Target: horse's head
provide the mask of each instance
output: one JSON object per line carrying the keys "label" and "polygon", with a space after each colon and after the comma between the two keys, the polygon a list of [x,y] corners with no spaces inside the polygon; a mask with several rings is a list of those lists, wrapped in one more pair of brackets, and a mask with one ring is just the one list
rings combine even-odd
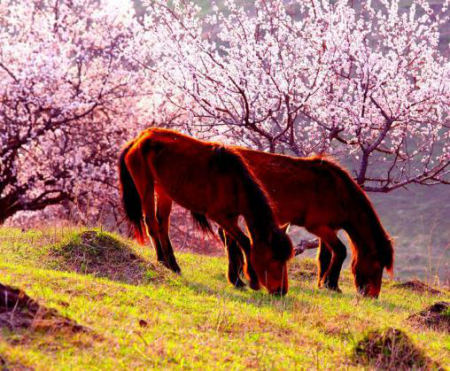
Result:
{"label": "horse's head", "polygon": [[255,245],[251,252],[250,261],[258,277],[259,281],[262,286],[266,287],[270,294],[281,295],[285,295],[288,291],[288,285],[287,262],[293,254],[293,247],[291,241],[284,231],[277,228],[271,235],[268,241],[255,241]]}
{"label": "horse's head", "polygon": [[380,293],[382,283],[383,269],[379,262],[375,261],[367,260],[359,261],[352,267],[356,286],[358,292],[364,296],[374,298],[378,298]]}

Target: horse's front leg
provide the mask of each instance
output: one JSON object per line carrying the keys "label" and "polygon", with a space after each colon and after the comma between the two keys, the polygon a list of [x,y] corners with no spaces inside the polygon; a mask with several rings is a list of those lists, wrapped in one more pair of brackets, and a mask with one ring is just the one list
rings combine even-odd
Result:
{"label": "horse's front leg", "polygon": [[156,215],[158,223],[158,234],[162,249],[163,257],[164,261],[164,265],[171,270],[176,273],[181,273],[181,270],[175,258],[173,248],[171,243],[169,234],[170,222],[170,215],[172,207],[172,200],[158,187],[156,187],[157,203],[157,210]]}
{"label": "horse's front leg", "polygon": [[227,252],[228,260],[228,269],[227,278],[229,282],[233,285],[238,288],[246,286],[240,277],[243,272],[244,262],[244,257],[242,251],[237,243],[231,236],[226,234],[222,228],[219,228],[218,234],[221,240],[224,244],[226,248]]}
{"label": "horse's front leg", "polygon": [[225,230],[226,234],[230,236],[239,244],[243,251],[245,255],[245,263],[246,261],[244,272],[249,281],[249,286],[254,290],[259,290],[261,287],[258,277],[250,261],[251,245],[250,239],[245,234],[239,227],[237,218],[225,218],[215,217],[217,218],[210,217],[217,223]]}

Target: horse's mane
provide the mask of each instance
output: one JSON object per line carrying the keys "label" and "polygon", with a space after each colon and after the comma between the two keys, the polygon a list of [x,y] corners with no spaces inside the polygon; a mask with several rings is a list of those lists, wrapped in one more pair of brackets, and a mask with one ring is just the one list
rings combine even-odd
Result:
{"label": "horse's mane", "polygon": [[[274,258],[280,260],[286,260],[290,258],[292,254],[292,246],[289,242],[283,243],[283,237],[288,237],[279,235],[279,228],[277,224],[273,205],[264,188],[248,166],[242,156],[233,149],[216,143],[213,148],[214,154],[213,160],[219,171],[224,172],[234,172],[239,178],[245,190],[249,208],[251,209],[260,232],[264,233],[269,231],[273,233],[272,238],[276,238],[280,243],[272,243],[271,245]],[[193,217],[199,224],[199,218]]]}
{"label": "horse's mane", "polygon": [[242,156],[232,149],[221,145],[216,145],[214,148],[214,160],[220,172],[228,172],[232,171],[236,173],[241,181],[247,194],[249,205],[256,217],[272,227],[275,223],[275,216],[272,204],[262,185],[249,168]]}
{"label": "horse's mane", "polygon": [[[250,169],[242,156],[233,149],[219,144],[214,144],[213,148],[214,152],[213,161],[218,170],[222,172],[233,172],[238,176],[241,181],[246,193],[248,203],[258,225],[260,231],[264,233],[270,231],[273,233],[271,238],[280,242],[270,244],[274,259],[283,261],[289,259],[292,255],[292,246],[279,228],[276,221],[274,209],[271,201],[262,185]],[[206,216],[202,214],[191,212],[193,218],[195,223],[203,232],[212,233],[212,229],[211,224]]]}
{"label": "horse's mane", "polygon": [[369,219],[370,225],[374,233],[375,243],[378,255],[381,263],[388,271],[392,271],[394,263],[394,250],[392,240],[389,235],[385,230],[377,213],[375,210],[371,201],[366,194],[346,170],[333,159],[327,156],[327,157],[318,156],[311,159],[311,161],[321,165],[332,171],[342,179],[352,192],[351,196],[353,200],[357,201],[366,214]]}

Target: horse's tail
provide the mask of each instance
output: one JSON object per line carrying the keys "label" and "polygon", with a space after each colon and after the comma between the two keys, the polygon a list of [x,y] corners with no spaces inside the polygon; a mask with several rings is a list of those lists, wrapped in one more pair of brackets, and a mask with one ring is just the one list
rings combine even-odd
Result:
{"label": "horse's tail", "polygon": [[[372,232],[374,241],[374,249],[373,254],[378,257],[380,265],[386,269],[391,274],[393,273],[394,263],[394,249],[392,240],[381,224],[380,218],[375,210],[371,201],[361,188],[346,171],[336,164],[328,162],[335,170],[346,185],[349,192],[349,196],[353,202],[357,202],[359,208],[365,215],[368,221],[369,227]],[[363,253],[369,251],[362,251],[362,249],[366,249],[370,246],[367,242],[367,237],[361,235],[358,231],[361,231],[361,216],[359,215],[350,219],[344,228],[349,236],[355,249],[359,252]]]}
{"label": "horse's tail", "polygon": [[196,226],[201,229],[204,233],[214,235],[214,232],[210,222],[204,214],[198,213],[191,211],[191,213],[195,226]]}
{"label": "horse's tail", "polygon": [[255,176],[241,155],[231,148],[223,146],[217,146],[215,149],[216,156],[215,157],[218,168],[224,172],[233,171],[240,180],[245,192],[249,207],[255,217],[255,221],[262,232],[266,232],[269,228],[272,233],[273,231],[272,239],[276,239],[278,243],[272,243],[274,258],[281,260],[288,260],[293,254],[293,249],[292,244],[289,239],[279,227],[277,223],[273,207],[269,198],[263,186]]}
{"label": "horse's tail", "polygon": [[142,206],[140,197],[135,184],[127,167],[125,161],[125,157],[135,142],[135,139],[126,145],[122,151],[119,158],[119,176],[122,199],[123,207],[127,218],[133,226],[135,231],[136,239],[141,243],[145,242],[145,235],[142,220]]}

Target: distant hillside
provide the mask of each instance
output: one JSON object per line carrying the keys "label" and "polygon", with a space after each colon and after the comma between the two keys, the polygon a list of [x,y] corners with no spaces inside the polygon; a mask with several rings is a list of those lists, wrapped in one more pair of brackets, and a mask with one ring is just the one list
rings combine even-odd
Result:
{"label": "distant hillside", "polygon": [[413,186],[406,190],[399,190],[389,194],[370,194],[386,228],[394,238],[396,249],[396,274],[400,277],[418,277],[433,281],[437,275],[442,282],[450,282],[450,186],[442,186],[429,187],[423,186]]}

